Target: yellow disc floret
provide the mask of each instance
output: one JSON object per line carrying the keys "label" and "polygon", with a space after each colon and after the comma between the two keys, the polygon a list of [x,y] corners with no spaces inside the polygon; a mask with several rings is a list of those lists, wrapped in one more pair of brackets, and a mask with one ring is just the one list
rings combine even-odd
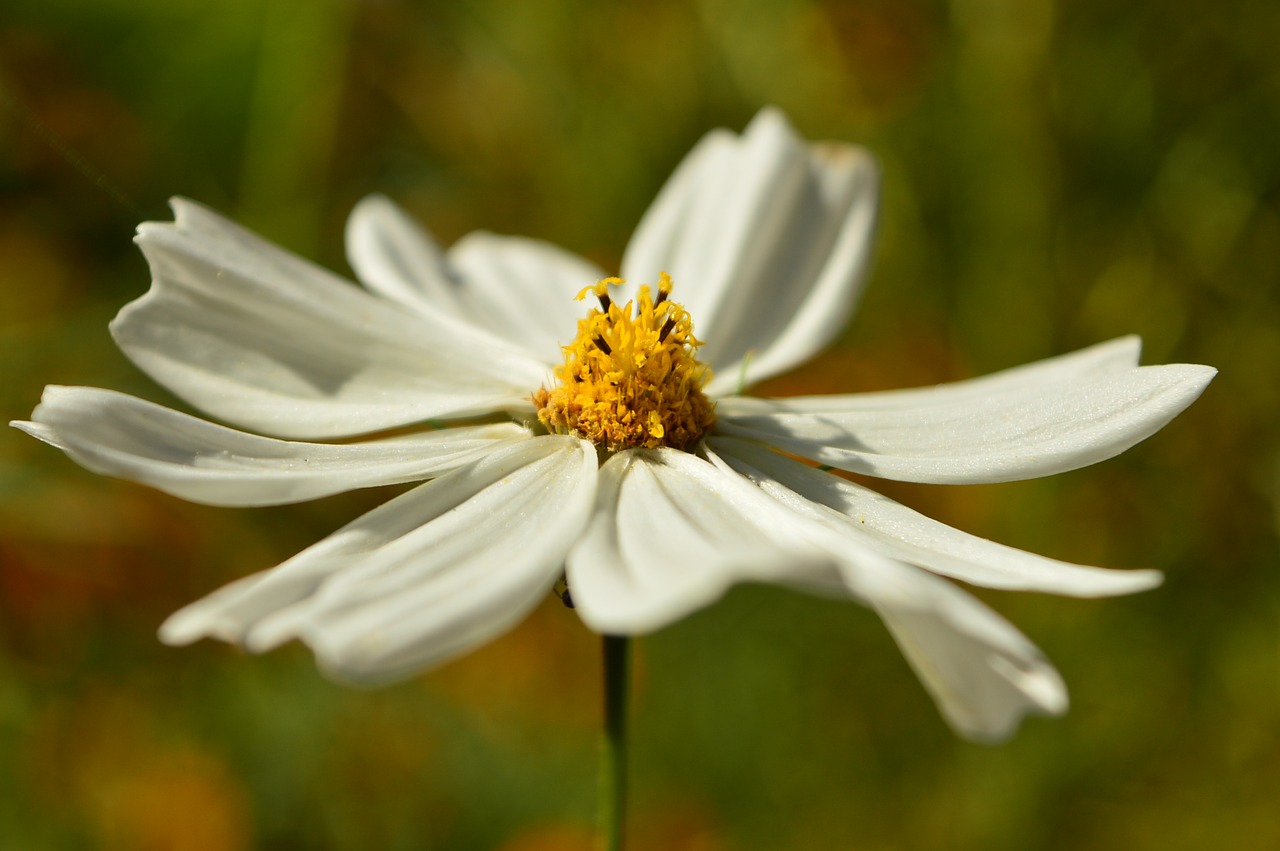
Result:
{"label": "yellow disc floret", "polygon": [[702,391],[711,371],[694,357],[694,351],[701,343],[693,337],[691,320],[685,308],[669,299],[671,279],[663,272],[655,299],[647,285],[641,287],[634,301],[620,307],[609,298],[608,287],[625,282],[618,278],[607,278],[577,294],[579,301],[592,292],[601,304],[580,321],[574,342],[564,347],[565,362],[554,371],[559,383],[552,389],[541,388],[532,396],[540,419],[552,432],[576,435],[610,451],[639,447],[654,448],[662,446],[685,449],[698,441],[715,423],[714,407]]}

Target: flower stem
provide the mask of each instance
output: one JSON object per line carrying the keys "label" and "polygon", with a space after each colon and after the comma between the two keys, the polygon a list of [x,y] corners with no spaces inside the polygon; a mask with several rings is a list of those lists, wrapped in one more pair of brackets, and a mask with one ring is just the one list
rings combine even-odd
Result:
{"label": "flower stem", "polygon": [[599,770],[599,806],[600,846],[603,851],[621,851],[623,844],[627,782],[627,731],[630,677],[631,646],[629,637],[604,635],[603,640],[604,684],[604,729]]}

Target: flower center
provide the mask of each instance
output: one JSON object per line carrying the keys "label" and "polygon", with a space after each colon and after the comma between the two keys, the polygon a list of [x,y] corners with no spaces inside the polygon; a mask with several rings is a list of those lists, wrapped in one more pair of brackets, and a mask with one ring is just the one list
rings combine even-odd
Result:
{"label": "flower center", "polygon": [[691,319],[682,305],[668,300],[672,285],[669,276],[662,272],[656,299],[647,285],[641,286],[635,301],[620,307],[609,298],[608,286],[625,283],[621,278],[607,278],[577,294],[578,301],[593,292],[600,304],[579,321],[575,340],[563,348],[566,360],[554,371],[559,383],[549,391],[545,386],[532,395],[540,419],[552,432],[576,435],[610,451],[639,447],[654,448],[662,446],[684,449],[697,442],[715,423],[714,407],[701,390],[710,377],[710,369],[694,357],[694,351],[701,343],[693,337]]}

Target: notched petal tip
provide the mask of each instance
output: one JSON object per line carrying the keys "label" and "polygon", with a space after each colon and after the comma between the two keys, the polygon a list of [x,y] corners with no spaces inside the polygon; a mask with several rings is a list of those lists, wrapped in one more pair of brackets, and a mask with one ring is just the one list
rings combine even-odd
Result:
{"label": "notched petal tip", "polygon": [[1195,364],[1172,364],[1172,365],[1145,367],[1151,369],[1159,368],[1167,370],[1176,375],[1180,376],[1181,383],[1186,387],[1188,392],[1195,394],[1190,396],[1188,403],[1198,397],[1218,373],[1217,369],[1211,366]]}
{"label": "notched petal tip", "polygon": [[169,646],[186,646],[204,638],[217,638],[234,644],[235,638],[227,635],[224,630],[218,629],[215,622],[202,613],[191,611],[191,607],[187,607],[169,616],[157,630],[157,636],[160,642]]}
{"label": "notched petal tip", "polygon": [[362,197],[353,208],[351,213],[353,217],[361,213],[377,211],[400,212],[399,206],[383,193],[369,193]]}
{"label": "notched petal tip", "polygon": [[169,206],[173,210],[175,219],[174,224],[181,228],[186,229],[198,224],[199,220],[207,220],[212,219],[216,221],[230,223],[224,216],[203,204],[183,196],[172,196],[169,200]]}
{"label": "notched petal tip", "polygon": [[305,605],[298,604],[273,613],[262,620],[252,625],[242,637],[241,642],[247,651],[256,654],[261,654],[275,649],[293,640],[302,640],[305,626]]}
{"label": "notched petal tip", "polygon": [[29,421],[15,420],[9,422],[10,426],[64,452],[68,452],[68,444],[53,425],[47,421],[50,405],[55,405],[64,399],[86,389],[59,385],[47,385],[42,392],[41,401],[34,410]]}
{"label": "notched petal tip", "polygon": [[1118,353],[1124,353],[1132,358],[1132,365],[1136,366],[1140,361],[1143,343],[1142,337],[1137,334],[1127,334],[1095,345],[1089,348],[1095,351],[1099,351],[1105,349],[1114,351]]}
{"label": "notched petal tip", "polygon": [[1132,570],[1110,570],[1107,575],[1111,582],[1110,586],[1094,596],[1115,596],[1139,593],[1154,589],[1162,585],[1164,581],[1164,575],[1160,570],[1152,569],[1136,569]]}
{"label": "notched petal tip", "polygon": [[139,243],[141,238],[154,233],[168,230],[189,228],[193,217],[203,216],[220,216],[204,205],[183,196],[171,196],[168,200],[168,205],[173,212],[174,220],[149,220],[139,223],[135,230],[134,242]]}
{"label": "notched petal tip", "polygon": [[343,686],[362,689],[374,689],[395,684],[415,675],[431,671],[473,648],[454,651],[443,657],[424,663],[416,660],[408,663],[388,663],[380,649],[372,646],[365,648],[345,646],[341,647],[330,647],[321,641],[310,640],[305,636],[297,636],[314,654],[316,665],[321,674],[327,679]]}
{"label": "notched petal tip", "polygon": [[68,448],[66,444],[51,427],[39,422],[14,420],[9,422],[9,426],[21,431],[38,440],[65,452]]}
{"label": "notched petal tip", "polygon": [[860,579],[863,589],[949,725],[964,737],[983,742],[999,742],[1011,736],[1026,715],[1060,716],[1070,705],[1064,681],[1047,657],[1013,625],[975,598],[950,583],[919,570],[902,570],[905,565],[875,575],[849,576],[850,580]]}
{"label": "notched petal tip", "polygon": [[882,176],[882,170],[879,159],[868,149],[862,146],[838,141],[820,141],[809,144],[813,155],[831,168],[858,174],[861,183],[859,189],[858,204],[875,206]]}
{"label": "notched petal tip", "polygon": [[939,704],[944,717],[956,732],[968,739],[983,744],[996,745],[1006,742],[1016,733],[1027,716],[1060,717],[1069,710],[1069,697],[1065,684],[1060,675],[1047,660],[1040,659],[1038,664],[1018,663],[1005,657],[995,656],[990,661],[990,667],[1007,681],[1027,701],[1021,709],[1007,716],[990,718],[961,713],[945,704]]}

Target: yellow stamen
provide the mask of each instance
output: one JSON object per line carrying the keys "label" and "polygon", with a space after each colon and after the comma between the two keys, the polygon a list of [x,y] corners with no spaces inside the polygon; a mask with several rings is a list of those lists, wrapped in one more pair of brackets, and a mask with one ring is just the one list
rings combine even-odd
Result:
{"label": "yellow stamen", "polygon": [[540,419],[552,432],[576,435],[612,451],[640,447],[653,448],[664,446],[685,449],[696,443],[715,423],[714,406],[701,391],[711,372],[693,356],[700,342],[693,337],[690,316],[680,304],[668,300],[672,287],[669,275],[661,273],[656,300],[647,285],[641,287],[635,301],[620,307],[609,298],[608,287],[625,282],[618,278],[607,278],[581,291],[576,298],[581,301],[590,292],[600,301],[600,308],[593,308],[578,324],[577,337],[564,349],[565,362],[554,371],[559,383],[553,389],[541,388],[532,396]]}

